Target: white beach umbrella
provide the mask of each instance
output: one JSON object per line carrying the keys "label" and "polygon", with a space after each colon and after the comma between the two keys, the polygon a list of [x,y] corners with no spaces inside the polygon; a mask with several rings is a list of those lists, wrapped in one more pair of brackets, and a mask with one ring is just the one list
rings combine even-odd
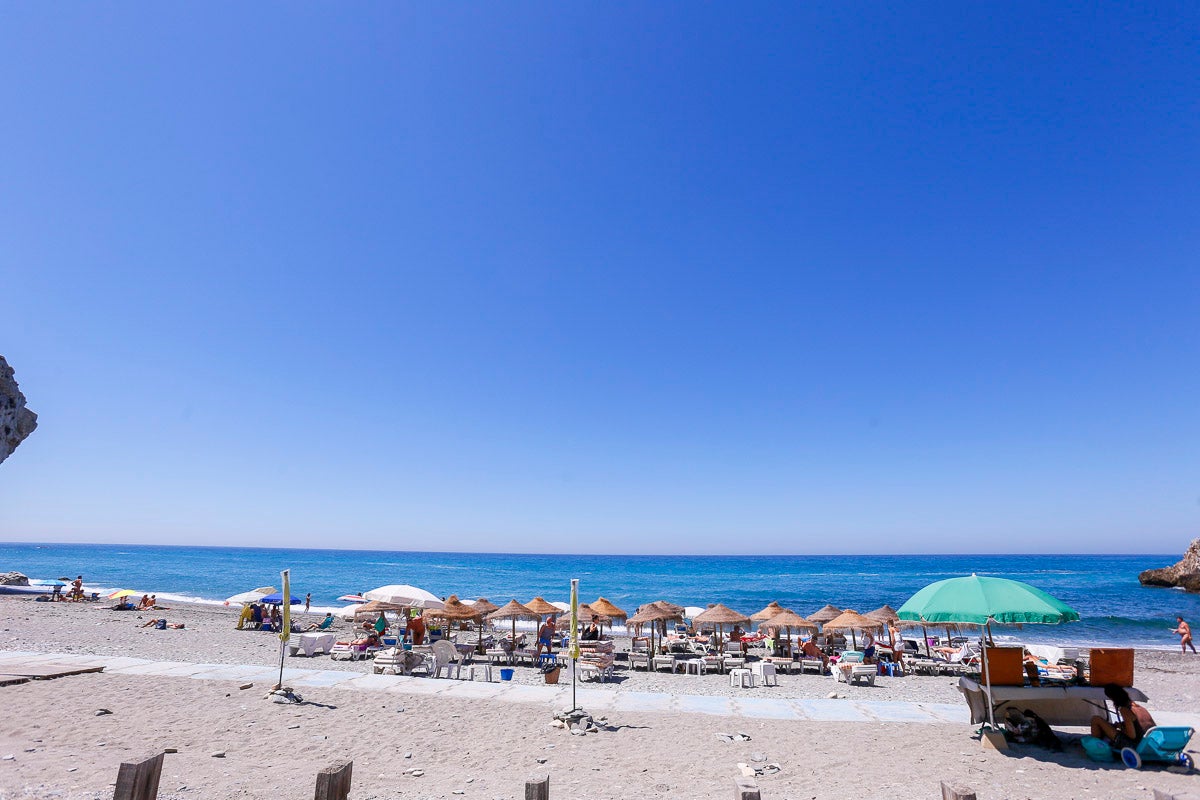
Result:
{"label": "white beach umbrella", "polygon": [[240,593],[228,598],[224,601],[226,605],[236,604],[253,603],[257,602],[267,595],[274,593],[277,589],[267,586]]}
{"label": "white beach umbrella", "polygon": [[684,612],[684,617],[690,619],[694,618],[705,611],[705,609],[698,607],[685,607]]}
{"label": "white beach umbrella", "polygon": [[570,605],[567,603],[559,601],[550,601],[550,605],[554,606],[564,613],[570,613]]}
{"label": "white beach umbrella", "polygon": [[444,603],[439,597],[425,590],[409,585],[387,585],[365,592],[362,596],[369,601],[376,601],[413,608],[428,609],[444,609]]}

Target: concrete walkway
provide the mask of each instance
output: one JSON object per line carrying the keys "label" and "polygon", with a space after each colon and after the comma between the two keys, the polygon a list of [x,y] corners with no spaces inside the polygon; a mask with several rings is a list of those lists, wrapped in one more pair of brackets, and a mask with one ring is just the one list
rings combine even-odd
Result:
{"label": "concrete walkway", "polygon": [[[893,722],[968,725],[969,717],[965,703],[953,704],[843,699],[747,698],[641,692],[618,688],[602,689],[580,686],[576,689],[578,704],[592,713],[611,711],[663,711],[749,718],[850,722]],[[365,674],[351,671],[285,668],[283,674],[285,684],[297,689],[314,688],[401,693],[542,704],[558,710],[570,706],[570,685],[532,686],[503,682],[471,681],[402,676]],[[129,657],[42,653],[0,650],[0,674],[6,663],[54,663],[84,666],[103,666],[105,673],[120,675],[148,675],[274,685],[279,675],[278,669],[256,665],[231,665],[149,660]],[[1156,712],[1159,724],[1200,726],[1200,715]]]}

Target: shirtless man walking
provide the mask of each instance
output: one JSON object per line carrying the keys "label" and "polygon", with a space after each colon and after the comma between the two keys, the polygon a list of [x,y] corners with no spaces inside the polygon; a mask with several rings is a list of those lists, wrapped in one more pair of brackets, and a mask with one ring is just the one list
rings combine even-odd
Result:
{"label": "shirtless man walking", "polygon": [[1186,654],[1189,646],[1193,653],[1198,653],[1192,641],[1192,635],[1189,624],[1180,616],[1177,616],[1178,626],[1172,632],[1180,635],[1182,652]]}

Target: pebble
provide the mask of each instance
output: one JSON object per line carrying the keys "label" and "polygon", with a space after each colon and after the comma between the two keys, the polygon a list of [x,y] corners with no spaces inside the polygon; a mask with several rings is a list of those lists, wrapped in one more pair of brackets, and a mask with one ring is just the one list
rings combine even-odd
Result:
{"label": "pebble", "polygon": [[754,753],[751,757],[751,761],[756,762],[766,762],[766,755],[762,753]]}
{"label": "pebble", "polygon": [[164,753],[171,754],[178,753],[178,749],[173,747],[168,747],[164,748]]}
{"label": "pebble", "polygon": [[77,767],[71,767],[66,769],[67,772],[72,772],[77,771]]}
{"label": "pebble", "polygon": [[411,752],[406,752],[403,757],[406,759],[410,759],[413,757],[413,753],[410,751]]}
{"label": "pebble", "polygon": [[100,716],[109,715],[113,713],[112,711],[107,709],[102,708],[95,711],[95,716]]}
{"label": "pebble", "polygon": [[15,754],[8,754],[2,757],[4,758],[1,760],[15,760]]}
{"label": "pebble", "polygon": [[226,751],[216,751],[211,754],[211,757],[216,758],[226,758]]}
{"label": "pebble", "polygon": [[454,790],[453,789],[452,794],[457,795],[463,795],[466,793],[462,790]]}
{"label": "pebble", "polygon": [[288,729],[299,729],[301,725],[297,724],[293,724],[295,725],[290,725],[289,724]]}
{"label": "pebble", "polygon": [[540,757],[535,760],[539,764],[545,764],[548,760],[548,759],[544,757]]}

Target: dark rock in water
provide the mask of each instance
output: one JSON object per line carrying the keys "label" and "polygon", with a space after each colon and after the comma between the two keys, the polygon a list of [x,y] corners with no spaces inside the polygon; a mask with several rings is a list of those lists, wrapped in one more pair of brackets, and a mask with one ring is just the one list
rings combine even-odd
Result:
{"label": "dark rock in water", "polygon": [[0,462],[4,461],[37,427],[37,414],[25,407],[26,400],[13,376],[14,372],[3,356],[0,356]]}
{"label": "dark rock in water", "polygon": [[1142,585],[1164,587],[1172,587],[1179,586],[1191,592],[1200,592],[1200,539],[1196,539],[1191,544],[1180,561],[1172,566],[1146,570],[1139,574],[1139,580]]}
{"label": "dark rock in water", "polygon": [[1173,567],[1159,568],[1149,569],[1139,573],[1139,580],[1141,584],[1146,586],[1167,587],[1174,587],[1176,579]]}
{"label": "dark rock in water", "polygon": [[6,573],[0,573],[0,585],[23,586],[29,586],[29,580],[27,576],[19,572],[14,571]]}

